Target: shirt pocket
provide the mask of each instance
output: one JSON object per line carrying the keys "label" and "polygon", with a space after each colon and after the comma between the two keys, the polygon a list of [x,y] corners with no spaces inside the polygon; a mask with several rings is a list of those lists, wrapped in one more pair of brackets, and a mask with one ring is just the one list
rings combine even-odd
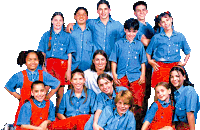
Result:
{"label": "shirt pocket", "polygon": [[93,55],[93,51],[94,47],[92,42],[88,41],[87,41],[83,51],[84,51],[83,54],[85,58],[83,59],[88,59],[89,60],[90,59],[91,60]]}
{"label": "shirt pocket", "polygon": [[186,112],[186,105],[182,103],[177,103],[175,106],[175,110],[176,114],[178,117],[178,119],[182,120],[186,120],[187,115]]}
{"label": "shirt pocket", "polygon": [[173,55],[174,54],[179,54],[180,52],[180,47],[179,42],[174,42],[172,45],[171,50]]}
{"label": "shirt pocket", "polygon": [[88,106],[82,105],[84,106],[80,107],[80,113],[83,114],[89,114],[90,110],[90,107]]}

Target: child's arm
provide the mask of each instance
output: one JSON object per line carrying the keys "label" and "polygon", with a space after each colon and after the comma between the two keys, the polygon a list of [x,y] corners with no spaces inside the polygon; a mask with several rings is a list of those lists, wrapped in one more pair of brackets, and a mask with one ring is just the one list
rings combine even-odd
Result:
{"label": "child's arm", "polygon": [[13,92],[9,91],[5,86],[5,89],[12,95],[19,100],[20,100],[21,96],[21,94],[20,96],[17,92]]}
{"label": "child's arm", "polygon": [[66,32],[71,33],[72,30],[73,32],[73,26],[76,24],[74,23],[69,23],[66,28]]}
{"label": "child's arm", "polygon": [[93,130],[99,130],[100,126],[98,126],[98,121],[99,117],[102,112],[102,110],[98,109],[95,113],[94,117],[93,126]]}
{"label": "child's arm", "polygon": [[151,40],[146,38],[147,37],[143,34],[141,38],[141,42],[142,42],[144,46],[148,46]]}
{"label": "child's arm", "polygon": [[57,113],[57,117],[61,120],[66,119],[66,118],[63,114]]}
{"label": "child's arm", "polygon": [[187,117],[190,128],[190,130],[195,130],[195,121],[194,112],[187,112]]}
{"label": "child's arm", "polygon": [[72,58],[72,54],[70,52],[68,55],[68,66],[65,76],[66,79],[69,80],[71,79],[71,70]]}
{"label": "child's arm", "polygon": [[28,125],[21,125],[21,128],[26,129],[41,130],[46,130],[44,129],[43,128],[39,126],[37,127],[38,126]]}
{"label": "child's arm", "polygon": [[42,68],[43,71],[47,72],[46,66],[45,65],[46,59],[46,55],[43,51],[42,53],[44,57],[44,62]]}
{"label": "child's arm", "polygon": [[148,63],[153,67],[154,71],[158,71],[160,66],[154,61],[156,60],[151,59],[151,54],[150,56],[147,52],[146,54],[148,61]]}
{"label": "child's arm", "polygon": [[45,130],[47,129],[47,126],[52,122],[49,120],[45,120],[45,121],[41,123],[39,127],[40,127]]}
{"label": "child's arm", "polygon": [[141,130],[147,130],[149,125],[150,125],[150,122],[149,121],[145,121],[142,126]]}
{"label": "child's arm", "polygon": [[141,66],[141,74],[138,84],[140,84],[140,85],[144,83],[145,83],[145,72],[146,66],[145,68],[145,63],[142,63]]}
{"label": "child's arm", "polygon": [[117,65],[118,64],[112,61],[111,64],[111,68],[114,82],[118,85],[119,84],[121,84],[119,79],[117,77],[116,71]]}
{"label": "child's arm", "polygon": [[50,99],[57,91],[60,85],[60,84],[55,88],[57,89],[51,89],[51,91],[47,94],[46,99]]}
{"label": "child's arm", "polygon": [[186,65],[188,60],[189,60],[190,54],[186,55],[186,56],[183,63],[181,62],[179,62],[179,65],[184,66]]}

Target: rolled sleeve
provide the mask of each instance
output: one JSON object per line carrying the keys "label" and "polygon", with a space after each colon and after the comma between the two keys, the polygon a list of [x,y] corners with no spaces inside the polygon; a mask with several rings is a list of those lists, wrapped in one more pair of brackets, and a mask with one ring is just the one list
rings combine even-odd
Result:
{"label": "rolled sleeve", "polygon": [[21,107],[17,122],[17,125],[29,125],[30,124],[30,120],[32,113],[31,109],[31,105],[30,102],[25,103],[22,107]]}
{"label": "rolled sleeve", "polygon": [[21,72],[19,72],[15,74],[9,79],[10,80],[6,83],[5,88],[6,88],[10,91],[12,92],[16,92],[17,87],[18,88],[21,88],[23,85],[23,76]]}
{"label": "rolled sleeve", "polygon": [[144,122],[147,121],[150,123],[152,122],[156,113],[158,109],[158,105],[154,102],[151,106],[149,110],[147,112],[145,117]]}
{"label": "rolled sleeve", "polygon": [[64,94],[60,104],[59,106],[58,113],[63,114],[64,114],[65,110],[67,109],[66,104],[66,98],[67,94],[68,93]]}
{"label": "rolled sleeve", "polygon": [[55,89],[60,85],[60,81],[48,73],[44,71],[43,72],[43,80],[46,86],[47,85],[51,87],[51,89]]}
{"label": "rolled sleeve", "polygon": [[50,105],[49,110],[48,120],[53,121],[55,121],[55,109],[54,105],[52,101],[50,101]]}

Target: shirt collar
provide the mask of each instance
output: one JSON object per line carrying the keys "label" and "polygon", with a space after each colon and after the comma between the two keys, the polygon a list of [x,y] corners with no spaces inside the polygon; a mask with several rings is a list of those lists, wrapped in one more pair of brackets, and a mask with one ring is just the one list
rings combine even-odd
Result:
{"label": "shirt collar", "polygon": [[[80,98],[81,97],[86,97],[84,90],[83,88]],[[75,92],[73,92],[72,97],[76,97]]]}
{"label": "shirt collar", "polygon": [[[163,36],[167,36],[163,28],[160,30],[160,35]],[[174,30],[174,26],[172,26],[172,31],[173,29],[172,36],[176,36],[177,34],[178,33]]]}
{"label": "shirt collar", "polygon": [[185,86],[181,86],[179,89],[174,92],[176,94],[177,93],[181,94],[184,90]]}
{"label": "shirt collar", "polygon": [[[110,14],[108,22],[112,22],[111,23],[115,21],[111,18],[111,16]],[[97,23],[100,23],[101,21],[99,16],[97,19]]]}
{"label": "shirt collar", "polygon": [[161,105],[166,105],[171,103],[171,102],[170,99],[168,103],[164,101],[161,101],[159,98],[158,101],[159,101]]}
{"label": "shirt collar", "polygon": [[[101,92],[105,100],[110,100],[109,96],[106,94],[102,92]],[[112,98],[111,99],[115,99],[116,95],[115,91],[113,90]]]}
{"label": "shirt collar", "polygon": [[37,69],[34,71],[33,72],[28,69],[26,69],[27,73],[27,74],[31,75],[34,74],[38,74],[38,69]]}
{"label": "shirt collar", "polygon": [[62,35],[64,31],[63,27],[62,27],[60,32],[59,33],[55,33],[55,31],[54,31],[52,27],[52,34],[57,35]]}
{"label": "shirt collar", "polygon": [[[133,43],[136,44],[137,42],[136,42],[136,36],[134,39],[131,43],[125,37],[124,40],[126,43],[132,44]],[[137,36],[137,35],[136,35]]]}
{"label": "shirt collar", "polygon": [[46,101],[44,100],[41,102],[40,102],[35,99],[33,99],[33,102],[39,107],[44,107],[46,105]]}
{"label": "shirt collar", "polygon": [[[77,22],[76,23],[73,27],[75,29],[80,29],[81,31],[81,29]],[[90,30],[88,26],[88,24],[86,24],[86,27],[84,31],[87,30],[89,31]]]}
{"label": "shirt collar", "polygon": [[[114,111],[114,115],[116,115],[120,116],[118,112],[117,111],[117,107]],[[122,116],[128,115],[127,114],[129,110],[128,109],[125,113],[124,112]]]}

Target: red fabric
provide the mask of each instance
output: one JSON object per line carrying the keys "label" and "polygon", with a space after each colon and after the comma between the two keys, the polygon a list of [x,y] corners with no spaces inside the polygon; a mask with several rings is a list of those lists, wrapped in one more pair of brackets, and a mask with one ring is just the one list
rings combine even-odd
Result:
{"label": "red fabric", "polygon": [[187,123],[181,122],[177,125],[176,130],[190,130],[189,124]]}
{"label": "red fabric", "polygon": [[70,83],[70,81],[66,81],[65,78],[65,74],[68,68],[68,60],[64,60],[55,58],[47,58],[47,64],[46,68],[48,72],[49,73],[54,77],[58,79],[61,83],[61,85],[69,85]]}
{"label": "red fabric", "polygon": [[121,79],[119,79],[121,83],[119,86],[123,86],[127,88],[127,89],[131,91],[134,98],[134,104],[140,106],[144,105],[143,104],[145,93],[146,84],[144,83],[140,85],[138,83],[139,80],[133,81],[135,82],[130,83],[130,87],[129,85],[128,87],[129,83],[127,76],[122,77]]}
{"label": "red fabric", "polygon": [[151,85],[154,89],[155,87],[157,84],[157,83],[162,82],[169,82],[169,74],[172,67],[173,69],[173,67],[178,65],[178,62],[170,63],[156,62],[159,66],[160,66],[158,71],[153,71],[153,72],[151,80]]}
{"label": "red fabric", "polygon": [[68,129],[72,130],[76,129],[77,130],[84,130],[84,127],[87,122],[90,118],[91,115],[77,115],[79,116],[75,116],[67,118],[63,120],[56,121],[51,123],[51,128],[49,129],[54,130],[70,130]]}
{"label": "red fabric", "polygon": [[166,108],[162,107],[162,105],[158,102],[160,101],[156,101],[157,105],[158,105],[158,109],[152,122],[153,123],[151,123],[149,128],[153,130],[156,130],[161,128],[165,126],[172,126],[172,119],[173,111],[171,111],[175,108],[170,105]]}
{"label": "red fabric", "polygon": [[37,107],[35,103],[34,103],[32,99],[30,99],[32,113],[31,117],[30,122],[31,125],[38,126],[43,122],[48,119],[49,108],[50,106],[50,101],[48,100],[46,100],[46,106],[43,108],[41,108]]}
{"label": "red fabric", "polygon": [[[21,91],[21,96],[19,104],[15,117],[14,126],[16,126],[17,121],[20,110],[22,106],[25,102],[26,100],[30,99],[31,95],[31,86],[32,82],[30,81],[29,81],[26,70],[22,71],[22,73],[24,78],[24,82],[22,87],[20,91]],[[43,72],[42,70],[38,70],[39,74],[39,80],[42,81],[43,81]]]}

